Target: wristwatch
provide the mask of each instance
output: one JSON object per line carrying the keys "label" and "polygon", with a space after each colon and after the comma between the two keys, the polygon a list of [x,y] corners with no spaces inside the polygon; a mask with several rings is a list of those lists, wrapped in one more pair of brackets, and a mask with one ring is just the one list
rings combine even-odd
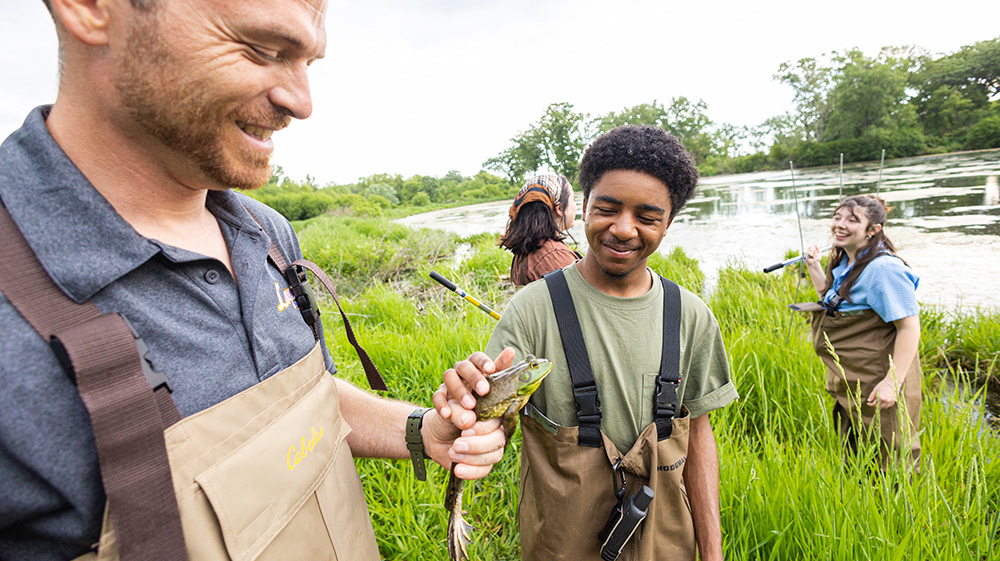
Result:
{"label": "wristwatch", "polygon": [[406,432],[406,444],[409,451],[412,462],[415,475],[418,480],[422,481],[426,481],[426,470],[424,460],[428,459],[425,449],[421,432],[422,423],[423,417],[430,408],[417,408],[407,417]]}

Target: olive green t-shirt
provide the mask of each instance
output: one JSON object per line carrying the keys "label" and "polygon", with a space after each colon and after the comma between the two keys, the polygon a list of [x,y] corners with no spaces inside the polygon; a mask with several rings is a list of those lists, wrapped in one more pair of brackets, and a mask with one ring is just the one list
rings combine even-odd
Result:
{"label": "olive green t-shirt", "polygon": [[[582,330],[600,399],[603,431],[621,451],[629,450],[643,430],[653,421],[653,398],[660,367],[663,325],[663,286],[655,274],[651,290],[642,296],[627,298],[611,296],[592,287],[572,263],[564,272]],[[514,347],[517,361],[529,354],[552,360],[553,369],[530,400],[539,412],[556,424],[569,427],[578,425],[571,380],[548,289],[543,279],[525,286],[513,297],[491,335],[486,351],[489,356],[495,356],[506,347]],[[681,381],[678,390],[678,409],[683,402],[693,418],[722,407],[739,397],[730,379],[728,363],[719,327],[711,311],[696,295],[681,287],[680,371]]]}

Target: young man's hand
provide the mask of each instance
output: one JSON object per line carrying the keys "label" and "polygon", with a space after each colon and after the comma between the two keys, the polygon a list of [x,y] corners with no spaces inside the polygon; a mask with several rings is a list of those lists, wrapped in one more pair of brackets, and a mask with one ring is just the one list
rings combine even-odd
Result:
{"label": "young man's hand", "polygon": [[514,353],[513,349],[505,349],[494,362],[482,352],[475,352],[467,359],[458,363],[443,374],[444,382],[433,395],[434,409],[425,414],[422,430],[426,451],[429,457],[447,469],[455,462],[455,475],[462,479],[476,479],[484,477],[501,458],[506,440],[499,418],[481,422],[477,421],[474,409],[476,400],[469,388],[474,387],[479,395],[487,394],[490,388],[485,376],[509,366],[512,361]]}
{"label": "young man's hand", "polygon": [[477,400],[470,388],[474,388],[476,394],[482,396],[489,392],[489,384],[485,376],[509,367],[513,361],[514,350],[508,347],[502,351],[495,361],[482,352],[474,352],[468,359],[456,363],[455,367],[447,370],[443,375],[443,383],[433,395],[433,404],[438,414],[445,419],[450,419],[455,426],[462,430],[471,428],[477,419],[473,410]]}

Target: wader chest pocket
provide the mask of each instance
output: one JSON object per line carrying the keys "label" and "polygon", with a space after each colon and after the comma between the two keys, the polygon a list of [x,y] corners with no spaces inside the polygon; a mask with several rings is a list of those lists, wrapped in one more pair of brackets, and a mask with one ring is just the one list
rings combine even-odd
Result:
{"label": "wader chest pocket", "polygon": [[229,454],[194,478],[204,492],[218,521],[227,552],[233,560],[278,559],[336,559],[335,546],[337,540],[328,521],[330,514],[323,509],[329,493],[345,493],[343,487],[354,482],[334,481],[344,476],[343,469],[333,467],[346,462],[360,494],[360,483],[354,470],[349,447],[343,442],[350,430],[336,409],[337,395],[333,378],[327,376],[284,413],[262,428]]}

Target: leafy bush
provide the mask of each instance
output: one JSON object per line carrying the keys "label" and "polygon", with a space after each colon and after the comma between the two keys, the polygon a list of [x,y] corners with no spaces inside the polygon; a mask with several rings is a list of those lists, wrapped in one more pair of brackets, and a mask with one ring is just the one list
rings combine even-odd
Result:
{"label": "leafy bush", "polygon": [[992,116],[981,120],[970,129],[966,139],[965,146],[966,149],[977,149],[1000,148],[1000,116]]}
{"label": "leafy bush", "polygon": [[426,206],[430,204],[431,200],[429,195],[425,192],[422,191],[415,194],[410,201],[411,206]]}

